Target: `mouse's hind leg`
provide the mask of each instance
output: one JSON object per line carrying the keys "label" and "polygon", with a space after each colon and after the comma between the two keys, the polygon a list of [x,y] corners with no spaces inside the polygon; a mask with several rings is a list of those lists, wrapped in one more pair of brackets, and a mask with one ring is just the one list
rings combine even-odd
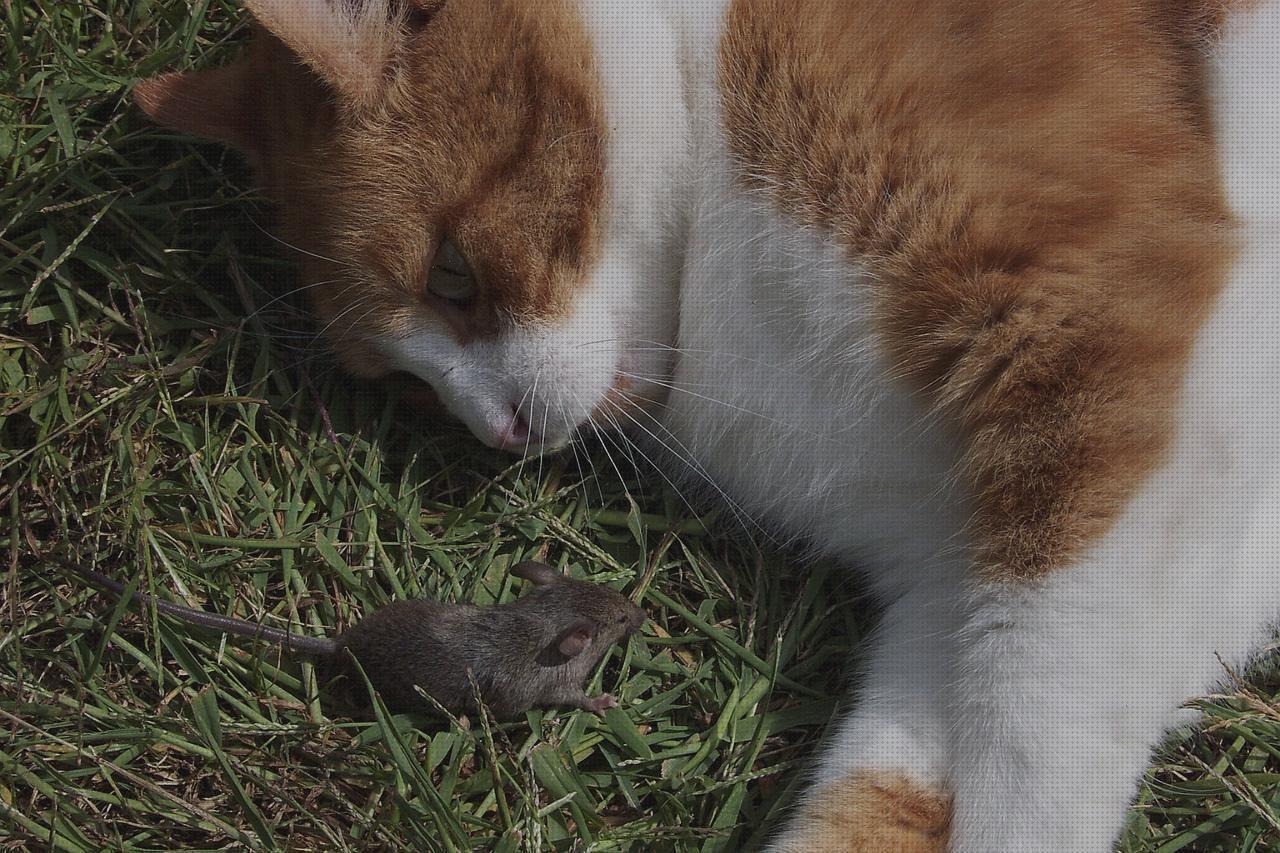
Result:
{"label": "mouse's hind leg", "polygon": [[810,789],[802,797],[787,828],[768,847],[774,853],[940,853],[947,847],[951,802],[948,790],[950,715],[948,709],[954,635],[960,623],[958,578],[953,584],[932,576],[897,599],[884,612],[859,690],[852,699],[852,712],[837,724],[820,751],[819,765]]}

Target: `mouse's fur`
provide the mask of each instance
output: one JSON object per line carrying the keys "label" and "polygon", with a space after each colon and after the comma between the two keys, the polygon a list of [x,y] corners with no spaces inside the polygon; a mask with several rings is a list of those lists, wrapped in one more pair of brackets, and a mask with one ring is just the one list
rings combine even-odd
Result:
{"label": "mouse's fur", "polygon": [[588,697],[582,686],[608,649],[641,626],[645,613],[625,597],[605,587],[567,578],[540,564],[524,563],[514,568],[512,573],[531,580],[535,588],[514,602],[488,607],[443,603],[419,599],[394,602],[368,616],[338,637],[338,652],[331,659],[335,674],[362,683],[345,654],[351,653],[389,707],[403,709],[424,706],[414,686],[421,687],[448,710],[474,710],[476,691],[499,720],[514,717],[533,707],[573,706],[598,712],[615,704],[610,696]]}
{"label": "mouse's fur", "polygon": [[[444,603],[424,598],[391,602],[332,639],[300,635],[135,594],[137,600],[153,604],[160,612],[202,627],[282,645],[290,651],[320,657],[324,681],[360,706],[365,677],[391,710],[430,710],[418,687],[449,712],[477,711],[476,694],[498,719],[510,719],[533,707],[572,706],[598,713],[617,704],[610,695],[588,697],[582,686],[609,648],[640,628],[645,618],[644,610],[609,588],[563,576],[547,565],[528,560],[512,567],[512,574],[532,582],[533,590],[512,602],[491,606]],[[94,584],[121,595],[126,589],[121,583],[71,561],[59,561]]]}
{"label": "mouse's fur", "polygon": [[[856,707],[834,728],[809,797],[774,847],[795,850],[1097,851],[1110,848],[1153,745],[1221,675],[1219,659],[1243,663],[1279,610],[1280,420],[1266,413],[1280,395],[1280,49],[1280,1],[1156,0],[812,0],[456,0],[366,4],[315,0],[249,0],[266,28],[243,61],[220,71],[164,77],[138,86],[138,102],[160,121],[237,144],[255,161],[315,287],[317,313],[349,367],[365,377],[403,370],[431,383],[449,409],[492,446],[555,447],[588,423],[619,424],[664,446],[673,467],[713,484],[736,508],[863,570],[887,607]],[[478,272],[479,295],[459,306],[427,294],[424,271],[441,236],[451,237]],[[315,33],[292,20],[326,20]]]}

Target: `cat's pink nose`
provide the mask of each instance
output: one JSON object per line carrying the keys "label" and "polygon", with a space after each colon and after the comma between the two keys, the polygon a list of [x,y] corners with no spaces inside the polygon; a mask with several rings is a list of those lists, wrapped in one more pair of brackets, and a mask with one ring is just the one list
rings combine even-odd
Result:
{"label": "cat's pink nose", "polygon": [[508,422],[502,427],[499,433],[499,448],[509,450],[522,450],[538,443],[538,436],[531,429],[525,416],[513,407],[510,414]]}

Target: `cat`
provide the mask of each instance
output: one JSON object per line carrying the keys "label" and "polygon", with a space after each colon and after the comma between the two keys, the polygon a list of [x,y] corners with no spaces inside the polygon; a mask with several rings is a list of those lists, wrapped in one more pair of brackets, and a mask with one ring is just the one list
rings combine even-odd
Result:
{"label": "cat", "polygon": [[1155,743],[1192,714],[1182,706],[1248,659],[1280,611],[1280,417],[1280,49],[1280,0],[1225,5],[1204,0],[502,0],[248,0],[257,31],[245,57],[219,70],[158,76],[136,86],[136,102],[158,122],[239,147],[279,206],[282,237],[299,248],[316,315],[340,360],[356,378],[407,372],[429,383],[445,406],[487,445],[529,454],[561,448],[583,430],[621,428],[662,447],[679,475],[709,481],[734,509],[860,571],[885,606],[860,691],[821,749],[807,792],[770,842],[772,851],[1089,852],[1111,849]]}

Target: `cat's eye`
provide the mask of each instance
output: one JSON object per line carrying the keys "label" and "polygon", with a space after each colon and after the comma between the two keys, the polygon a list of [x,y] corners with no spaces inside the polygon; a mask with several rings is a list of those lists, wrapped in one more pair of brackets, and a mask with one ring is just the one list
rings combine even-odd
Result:
{"label": "cat's eye", "polygon": [[475,298],[478,288],[476,280],[470,265],[452,240],[445,239],[441,242],[429,270],[426,286],[429,292],[439,298],[458,306],[464,306]]}

